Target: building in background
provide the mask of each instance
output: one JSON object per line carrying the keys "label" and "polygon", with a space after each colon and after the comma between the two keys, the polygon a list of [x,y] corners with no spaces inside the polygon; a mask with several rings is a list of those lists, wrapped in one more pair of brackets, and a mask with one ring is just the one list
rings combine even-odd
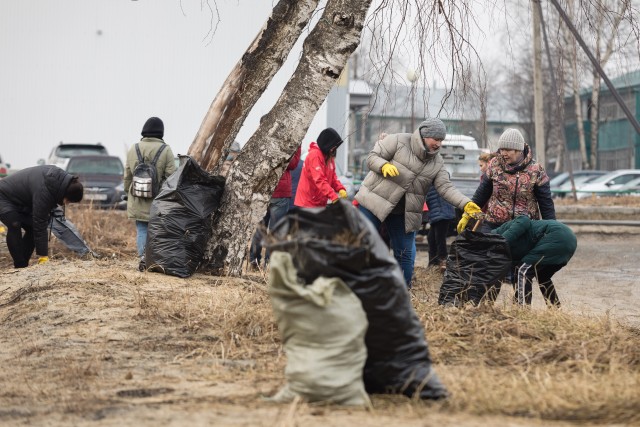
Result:
{"label": "building in background", "polygon": [[438,117],[447,125],[447,134],[469,136],[476,140],[481,149],[494,151],[499,137],[505,129],[511,127],[519,129],[527,139],[526,124],[519,120],[515,111],[511,110],[504,99],[489,102],[485,121],[478,102],[460,100],[455,93],[448,97],[446,90],[441,88],[427,88],[417,87],[414,94],[409,86],[378,87],[374,88],[362,81],[355,81],[359,84],[352,86],[352,97],[361,97],[361,92],[369,91],[369,104],[365,106],[361,105],[351,110],[349,170],[357,177],[366,173],[366,157],[382,132],[389,134],[405,132],[411,133],[418,124],[427,117]]}
{"label": "building in background", "polygon": [[[598,163],[593,169],[612,170],[631,168],[640,168],[640,158],[637,154],[640,147],[640,137],[603,81],[600,92],[599,101],[598,151],[597,155]],[[640,69],[610,80],[630,111],[635,113],[636,120],[640,120]],[[569,96],[564,99],[565,111],[565,131],[571,164],[575,171],[582,168],[575,110],[574,96]],[[587,157],[591,155],[591,125],[589,119],[589,111],[591,104],[592,88],[581,92],[581,105],[587,153]]]}

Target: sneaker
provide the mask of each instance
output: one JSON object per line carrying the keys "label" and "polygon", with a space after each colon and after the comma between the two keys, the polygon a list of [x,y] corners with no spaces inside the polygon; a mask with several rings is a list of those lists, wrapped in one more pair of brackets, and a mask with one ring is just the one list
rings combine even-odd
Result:
{"label": "sneaker", "polygon": [[247,271],[252,272],[256,272],[260,271],[260,265],[259,261],[254,261],[256,260],[248,262]]}
{"label": "sneaker", "polygon": [[144,272],[146,269],[146,263],[144,259],[141,259],[138,266],[138,270],[142,272]]}
{"label": "sneaker", "polygon": [[446,261],[442,261],[439,265],[439,269],[442,274],[444,274],[446,270]]}

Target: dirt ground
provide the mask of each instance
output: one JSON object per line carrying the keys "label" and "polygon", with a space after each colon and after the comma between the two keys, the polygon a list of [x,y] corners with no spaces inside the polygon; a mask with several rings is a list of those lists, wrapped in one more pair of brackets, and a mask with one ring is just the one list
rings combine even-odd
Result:
{"label": "dirt ground", "polygon": [[[511,426],[575,425],[574,423],[513,416],[494,415],[480,416],[447,410],[447,403],[416,403],[399,396],[373,396],[373,410],[317,406],[300,403],[278,404],[267,401],[283,384],[285,360],[271,317],[265,279],[258,274],[242,279],[222,279],[201,274],[185,279],[137,271],[134,257],[107,257],[102,260],[63,258],[17,271],[10,267],[6,247],[0,246],[0,364],[0,426],[42,425],[141,426],[169,425],[220,426],[424,426],[429,425],[462,426],[506,425]],[[605,234],[596,229],[578,233],[578,251],[568,266],[557,275],[556,285],[565,310],[586,316],[609,317],[628,325],[640,327],[640,290],[637,277],[640,273],[640,235],[634,230],[619,230],[614,234]],[[441,369],[444,382],[455,382],[456,369]],[[534,296],[534,310],[545,310],[539,293]],[[501,294],[498,304],[508,304],[510,294],[507,288]],[[426,262],[424,252],[416,262]]]}

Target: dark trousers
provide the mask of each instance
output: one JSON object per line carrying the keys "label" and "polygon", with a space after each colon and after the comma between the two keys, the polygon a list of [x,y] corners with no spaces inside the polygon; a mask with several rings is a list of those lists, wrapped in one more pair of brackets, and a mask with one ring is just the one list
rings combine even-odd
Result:
{"label": "dark trousers", "polygon": [[13,260],[15,268],[22,268],[27,267],[34,250],[35,246],[32,223],[32,217],[15,211],[0,214],[0,220],[7,226],[7,234],[6,241],[8,249]]}
{"label": "dark trousers", "polygon": [[449,220],[442,220],[434,223],[431,223],[427,239],[429,251],[429,259],[428,266],[439,266],[447,257],[447,242],[446,240],[450,222]]}
{"label": "dark trousers", "polygon": [[[266,214],[258,228],[255,232],[250,246],[249,261],[256,266],[260,266],[262,255],[262,242],[264,238],[263,234],[266,230],[271,231],[277,222],[287,214],[289,210],[289,198],[272,198],[269,203],[268,210]],[[268,249],[265,253],[265,266],[269,261],[269,252]]]}
{"label": "dark trousers", "polygon": [[543,265],[539,264],[534,266],[527,264],[523,264],[514,268],[514,280],[513,284],[516,292],[514,298],[517,303],[524,305],[530,305],[532,301],[532,283],[534,278],[537,280],[539,287],[547,305],[559,307],[560,303],[555,287],[551,279],[553,275],[561,269],[564,265],[553,264],[551,265]]}

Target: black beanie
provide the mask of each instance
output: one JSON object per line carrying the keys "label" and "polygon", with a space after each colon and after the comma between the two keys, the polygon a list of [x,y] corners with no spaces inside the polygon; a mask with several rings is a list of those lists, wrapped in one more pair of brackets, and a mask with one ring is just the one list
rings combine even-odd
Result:
{"label": "black beanie", "polygon": [[327,155],[332,149],[340,146],[343,142],[341,137],[335,129],[331,128],[327,128],[322,131],[318,137],[317,142],[318,145],[323,154]]}
{"label": "black beanie", "polygon": [[73,176],[67,188],[63,197],[68,199],[68,201],[72,203],[76,203],[80,202],[83,198],[83,186],[81,182],[79,182],[79,176]]}
{"label": "black beanie", "polygon": [[162,139],[164,134],[164,125],[161,119],[156,117],[150,117],[145,123],[142,130],[141,135],[144,137],[153,137]]}

